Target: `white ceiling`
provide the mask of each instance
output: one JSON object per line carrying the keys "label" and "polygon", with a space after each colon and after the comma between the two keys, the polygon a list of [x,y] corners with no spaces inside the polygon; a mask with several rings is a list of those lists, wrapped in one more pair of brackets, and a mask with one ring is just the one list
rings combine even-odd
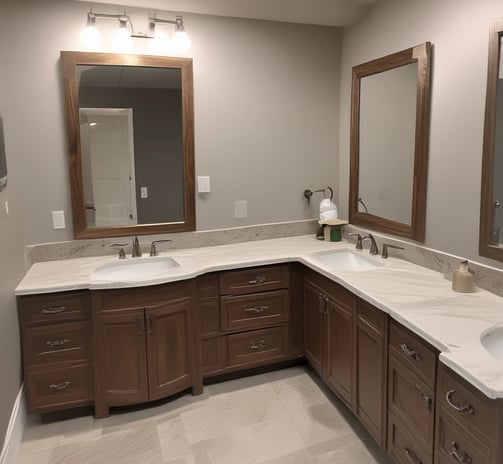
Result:
{"label": "white ceiling", "polygon": [[[205,14],[223,16],[269,20],[288,22],[345,27],[357,21],[365,12],[368,7],[380,0],[99,0],[100,3],[142,8],[146,9]],[[89,2],[89,0],[77,0],[82,1]],[[95,11],[99,10],[95,7]]]}

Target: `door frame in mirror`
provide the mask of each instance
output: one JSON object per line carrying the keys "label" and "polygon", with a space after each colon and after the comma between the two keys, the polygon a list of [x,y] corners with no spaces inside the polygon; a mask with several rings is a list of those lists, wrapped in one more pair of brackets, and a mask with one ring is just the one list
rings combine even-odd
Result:
{"label": "door frame in mirror", "polygon": [[[379,231],[409,238],[424,243],[426,212],[426,195],[427,177],[431,95],[430,88],[431,64],[431,53],[432,47],[430,42],[426,42],[420,45],[353,67],[350,142],[350,178],[349,201],[349,222],[353,224]],[[398,222],[358,210],[359,174],[359,144],[360,82],[362,78],[387,71],[417,61],[417,84],[414,152],[414,165],[411,213],[411,223],[407,224]]]}
{"label": "door frame in mirror", "polygon": [[[174,232],[191,231],[195,230],[195,183],[194,138],[193,81],[193,72],[192,59],[141,55],[62,51],[61,58],[63,70],[68,140],[68,155],[74,237],[78,239],[166,233]],[[76,75],[78,65],[97,65],[150,67],[165,68],[179,68],[181,72],[182,100],[182,113],[184,184],[183,200],[184,206],[184,220],[179,222],[131,225],[107,227],[88,227],[85,205],[82,171],[79,114],[79,97]]]}
{"label": "door frame in mirror", "polygon": [[494,224],[493,205],[494,200],[493,195],[494,177],[494,159],[497,103],[496,101],[499,76],[499,71],[500,37],[503,36],[503,18],[490,26],[488,54],[488,67],[483,146],[482,169],[480,213],[479,246],[479,255],[491,258],[498,261],[503,261],[503,248],[493,243],[492,238],[492,232]]}

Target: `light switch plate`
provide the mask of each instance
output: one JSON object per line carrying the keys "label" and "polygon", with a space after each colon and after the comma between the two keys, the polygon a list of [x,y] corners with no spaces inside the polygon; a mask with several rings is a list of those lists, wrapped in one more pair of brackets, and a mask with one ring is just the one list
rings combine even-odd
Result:
{"label": "light switch plate", "polygon": [[140,190],[140,195],[142,199],[148,198],[148,188],[146,187],[141,187]]}
{"label": "light switch plate", "polygon": [[65,220],[64,211],[52,211],[53,229],[57,230],[58,229],[65,229],[66,227]]}
{"label": "light switch plate", "polygon": [[198,193],[208,193],[211,191],[210,188],[210,177],[208,176],[197,176]]}

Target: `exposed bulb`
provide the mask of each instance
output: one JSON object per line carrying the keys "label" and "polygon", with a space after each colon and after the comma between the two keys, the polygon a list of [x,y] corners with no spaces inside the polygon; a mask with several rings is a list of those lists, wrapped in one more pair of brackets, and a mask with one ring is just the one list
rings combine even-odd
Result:
{"label": "exposed bulb", "polygon": [[86,47],[94,50],[99,48],[101,44],[101,35],[96,23],[96,17],[92,14],[88,14],[88,20],[86,25],[81,34],[81,41]]}
{"label": "exposed bulb", "polygon": [[115,32],[114,47],[118,52],[128,52],[132,47],[132,42],[129,30],[127,26],[127,19],[120,19],[120,24],[119,29]]}

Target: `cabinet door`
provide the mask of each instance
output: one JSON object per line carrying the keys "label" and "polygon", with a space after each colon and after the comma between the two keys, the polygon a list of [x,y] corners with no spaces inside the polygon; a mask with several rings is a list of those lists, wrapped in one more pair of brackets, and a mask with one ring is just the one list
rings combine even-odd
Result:
{"label": "cabinet door", "polygon": [[323,295],[319,289],[308,280],[306,279],[304,289],[304,343],[305,357],[314,369],[321,375],[322,370],[323,322],[323,310],[324,306]]}
{"label": "cabinet door", "polygon": [[191,386],[191,334],[190,311],[191,304],[190,299],[183,299],[150,308],[145,309],[147,340],[149,396],[151,400],[161,398],[181,391]]}
{"label": "cabinet door", "polygon": [[327,314],[326,318],[327,330],[327,360],[324,364],[326,381],[335,392],[351,406],[353,401],[352,391],[354,372],[353,328],[353,314],[329,298],[327,305]]}
{"label": "cabinet door", "polygon": [[146,354],[144,312],[143,308],[130,308],[123,310],[98,312],[94,323],[95,335],[95,357],[97,377],[96,381],[97,387],[97,408],[103,402],[110,406],[143,402],[148,400],[147,367]]}
{"label": "cabinet door", "polygon": [[357,395],[356,399],[357,403],[357,413],[361,421],[377,442],[383,447],[385,446],[385,435],[386,427],[385,420],[386,406],[385,402],[386,394],[385,386],[386,372],[386,354],[384,337],[366,322],[358,318],[357,326]]}

